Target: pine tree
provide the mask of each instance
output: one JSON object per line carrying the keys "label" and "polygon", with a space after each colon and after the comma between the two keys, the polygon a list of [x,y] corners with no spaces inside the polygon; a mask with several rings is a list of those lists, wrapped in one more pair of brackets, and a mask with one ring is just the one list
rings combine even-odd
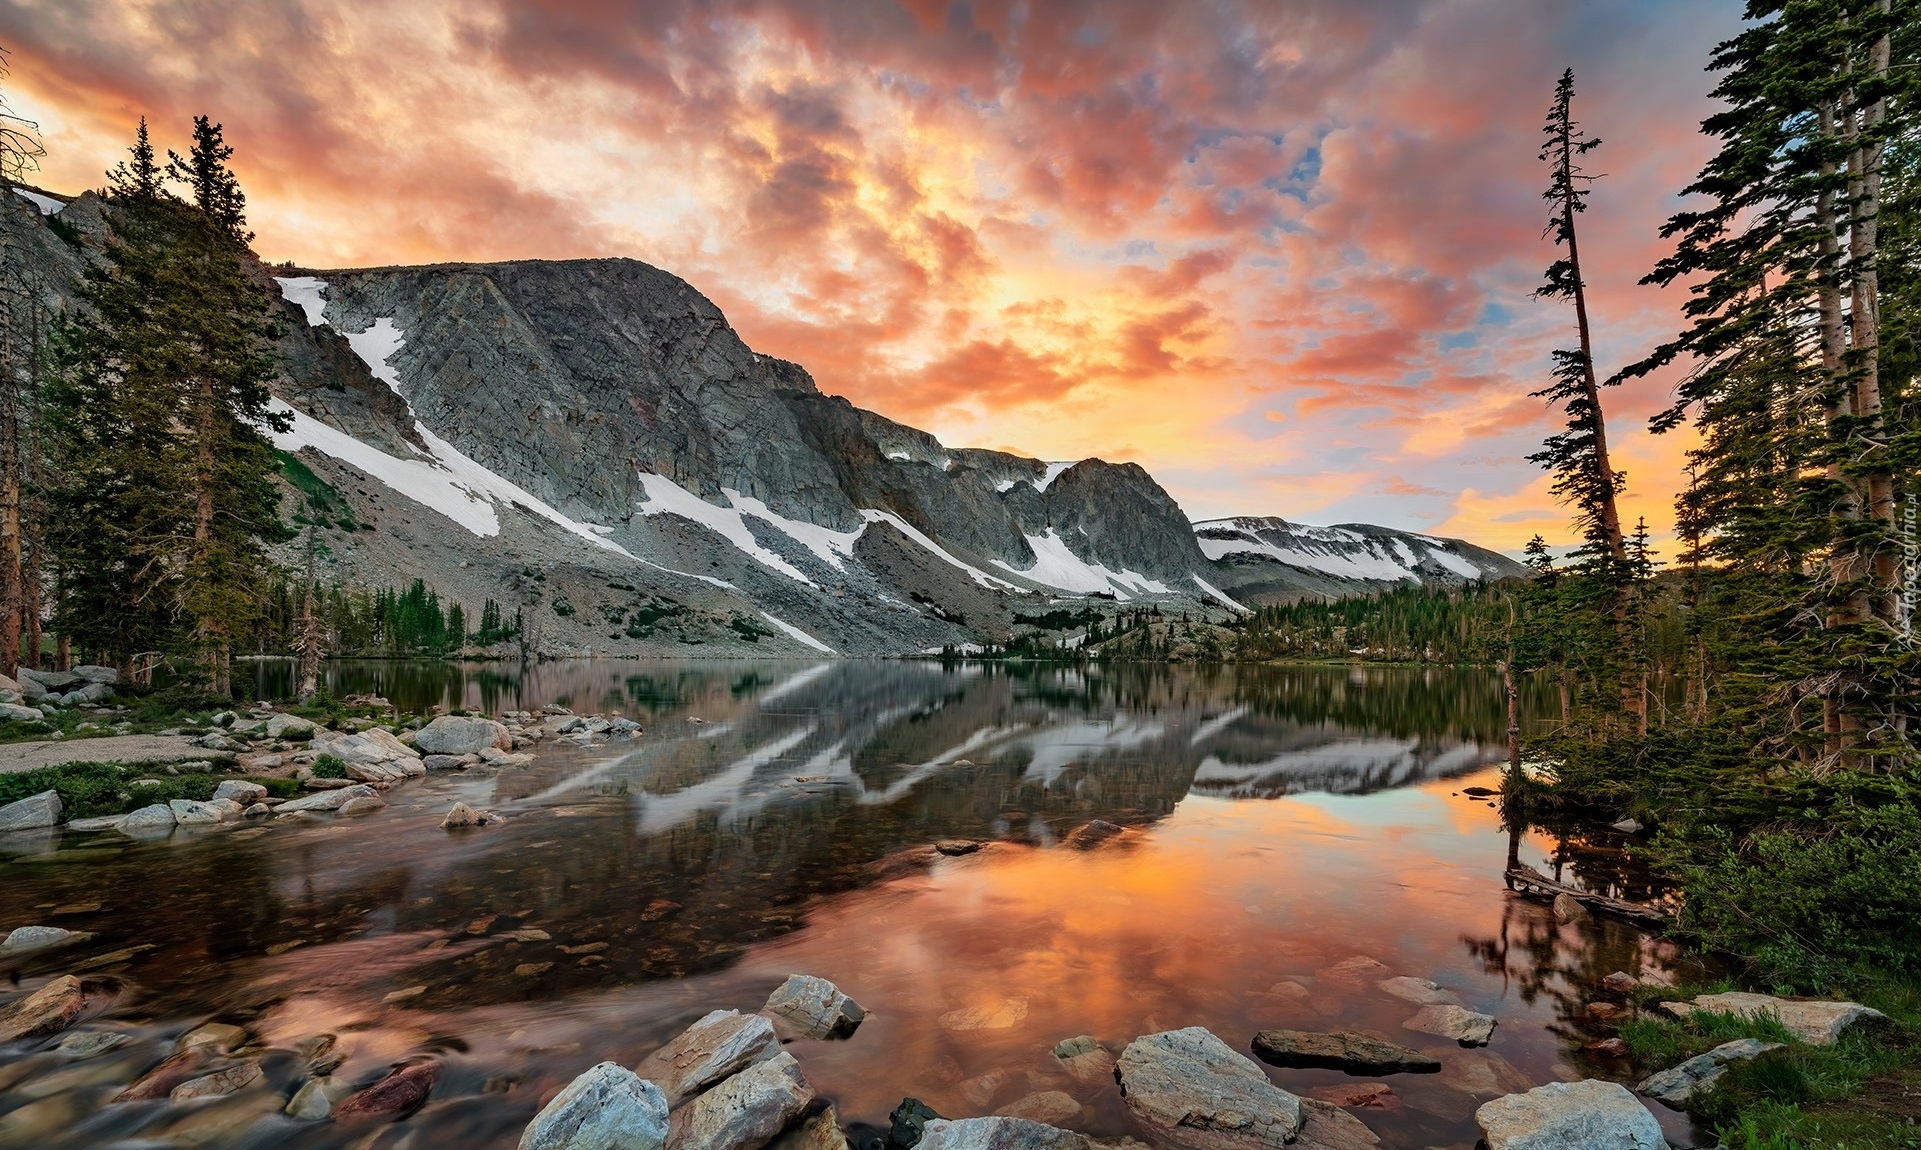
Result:
{"label": "pine tree", "polygon": [[224,142],[223,125],[210,122],[209,116],[195,116],[192,142],[188,156],[183,157],[169,150],[167,178],[187,186],[191,201],[215,228],[239,245],[251,242],[254,234],[245,230],[245,197],[237,177],[227,165],[235,149]]}
{"label": "pine tree", "polygon": [[1765,747],[1829,765],[1851,766],[1907,754],[1914,711],[1915,654],[1903,641],[1893,500],[1914,471],[1899,467],[1903,429],[1891,426],[1881,362],[1878,220],[1887,143],[1913,139],[1913,74],[1889,68],[1896,31],[1911,54],[1916,24],[1913,2],[1882,0],[1753,0],[1747,14],[1757,22],[1718,48],[1711,68],[1724,74],[1714,94],[1728,106],[1702,124],[1721,147],[1687,191],[1707,204],[1675,215],[1662,231],[1677,247],[1646,279],[1653,284],[1690,283],[1684,330],[1626,373],[1640,374],[1682,358],[1692,361],[1674,406],[1654,421],[1658,432],[1692,418],[1703,442],[1691,457],[1693,480],[1678,505],[1683,536],[1699,540],[1689,556],[1721,567],[1701,606],[1722,621],[1710,657],[1742,669],[1738,691],[1724,692],[1725,717]]}
{"label": "pine tree", "polygon": [[151,201],[159,198],[162,193],[162,172],[150,139],[147,119],[142,115],[138,125],[135,142],[129,149],[129,160],[121,162],[108,172],[108,196],[123,201]]}

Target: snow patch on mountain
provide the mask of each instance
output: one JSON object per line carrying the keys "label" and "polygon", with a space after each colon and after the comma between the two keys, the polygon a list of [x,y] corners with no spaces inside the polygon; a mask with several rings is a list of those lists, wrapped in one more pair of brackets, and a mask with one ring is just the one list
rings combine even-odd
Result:
{"label": "snow patch on mountain", "polygon": [[762,609],[759,614],[784,634],[806,646],[826,654],[835,654],[833,649],[796,626],[781,619]]}
{"label": "snow patch on mountain", "polygon": [[57,214],[66,206],[64,202],[20,188],[14,188],[15,193],[33,204],[43,216],[52,216]]}
{"label": "snow patch on mountain", "polygon": [[1080,461],[1056,461],[1047,463],[1044,475],[1041,479],[1033,484],[1037,491],[1045,492],[1058,477],[1067,470],[1075,466]]}
{"label": "snow patch on mountain", "polygon": [[1101,564],[1087,561],[1074,554],[1053,528],[1049,528],[1044,534],[1023,536],[1035,556],[1035,563],[1025,570],[1017,569],[1000,559],[993,560],[994,565],[1031,582],[1065,591],[1083,594],[1102,592],[1111,593],[1124,600],[1132,594],[1168,594],[1172,591],[1166,584],[1129,570],[1114,571]]}
{"label": "snow patch on mountain", "polygon": [[1343,579],[1392,582],[1418,580],[1438,567],[1464,579],[1486,579],[1490,572],[1447,542],[1411,533],[1390,533],[1372,528],[1371,533],[1344,527],[1315,527],[1275,519],[1231,518],[1194,523],[1198,546],[1211,561],[1230,556],[1259,556],[1297,568]]}

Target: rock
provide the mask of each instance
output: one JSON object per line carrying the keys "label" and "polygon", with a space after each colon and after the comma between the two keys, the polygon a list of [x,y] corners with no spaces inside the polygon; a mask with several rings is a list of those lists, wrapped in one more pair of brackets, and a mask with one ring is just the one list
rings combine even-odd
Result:
{"label": "rock", "polygon": [[237,803],[243,808],[271,797],[265,786],[244,780],[230,779],[218,783],[213,795],[214,801],[229,800]]}
{"label": "rock", "polygon": [[262,817],[273,813],[274,808],[263,802],[257,802],[245,808],[242,812],[243,817],[251,818]]}
{"label": "rock", "polygon": [[217,1056],[211,1049],[203,1047],[174,1054],[147,1072],[114,1097],[113,1101],[142,1101],[167,1097],[176,1086],[199,1075],[216,1062]]}
{"label": "rock", "polygon": [[52,789],[0,806],[0,833],[56,826],[60,823],[63,805],[57,793]]}
{"label": "rock", "polygon": [[342,803],[337,813],[342,816],[353,816],[370,813],[384,808],[388,805],[382,796],[374,794],[353,797]]}
{"label": "rock", "polygon": [[743,1070],[774,1058],[779,1052],[779,1041],[771,1020],[759,1015],[743,1015],[734,1010],[716,1010],[701,1018],[665,1046],[650,1055],[634,1068],[636,1075],[657,1083],[671,1108]]}
{"label": "rock", "polygon": [[1576,899],[1570,895],[1563,893],[1555,896],[1552,905],[1552,909],[1557,921],[1565,924],[1584,923],[1591,921],[1592,917],[1589,911]]}
{"label": "rock", "polygon": [[1591,1079],[1570,1083],[1552,1083],[1518,1094],[1511,1094],[1483,1104],[1474,1115],[1489,1150],[1666,1150],[1667,1143],[1655,1118],[1620,1084]]}
{"label": "rock", "polygon": [[1617,971],[1605,976],[1601,981],[1601,985],[1606,989],[1615,993],[1625,995],[1631,993],[1637,985],[1635,978],[1627,973]]}
{"label": "rock", "polygon": [[122,815],[110,815],[69,820],[64,824],[67,831],[78,833],[83,833],[116,829],[126,816]]}
{"label": "rock", "polygon": [[1388,1084],[1375,1082],[1310,1087],[1306,1097],[1338,1106],[1365,1109],[1401,1109],[1400,1101]]}
{"label": "rock", "polygon": [[1681,1107],[1693,1093],[1711,1085],[1722,1077],[1730,1064],[1751,1059],[1769,1051],[1784,1048],[1783,1043],[1769,1043],[1751,1037],[1725,1043],[1669,1069],[1658,1072],[1645,1079],[1638,1088],[1640,1092],[1676,1108]]}
{"label": "rock", "polygon": [[69,931],[61,928],[35,925],[17,928],[9,933],[0,944],[0,955],[9,955],[66,945],[90,938],[90,934]]}
{"label": "rock", "polygon": [[884,1145],[887,1150],[909,1150],[920,1145],[925,1136],[926,1128],[931,1123],[943,1120],[941,1116],[924,1102],[916,1098],[907,1097],[889,1114],[889,1129]]}
{"label": "rock", "polygon": [[1461,793],[1470,797],[1483,798],[1498,796],[1499,791],[1491,788],[1476,785],[1463,788]]}
{"label": "rock", "polygon": [[769,1150],[851,1150],[848,1139],[840,1127],[834,1107],[830,1105],[818,1113],[806,1118],[769,1144]]}
{"label": "rock", "polygon": [[210,750],[237,753],[250,749],[248,744],[218,732],[213,732],[193,740],[193,745]]}
{"label": "rock", "polygon": [[959,1083],[960,1094],[970,1109],[985,1109],[1013,1083],[1015,1075],[1005,1068],[996,1068]]}
{"label": "rock", "polygon": [[146,831],[170,830],[178,823],[171,806],[164,804],[154,804],[131,812],[117,822],[116,829],[123,832],[136,833]]}
{"label": "rock", "polygon": [[1077,1116],[1082,1108],[1080,1102],[1064,1091],[1053,1090],[1031,1093],[997,1110],[996,1116],[1020,1118],[1050,1125],[1057,1125]]}
{"label": "rock", "polygon": [[503,724],[485,718],[458,716],[440,716],[416,732],[415,744],[422,752],[430,754],[454,755],[477,754],[489,748],[512,752],[513,738]]}
{"label": "rock", "polygon": [[518,1150],[659,1150],[665,1143],[668,1127],[668,1102],[658,1087],[613,1062],[602,1062],[576,1077],[536,1115],[522,1134]]}
{"label": "rock", "polygon": [[1075,1081],[1084,1085],[1111,1084],[1114,1080],[1115,1058],[1091,1036],[1083,1035],[1057,1043],[1053,1052],[1065,1072]]}
{"label": "rock", "polygon": [[1074,849],[1085,850],[1097,847],[1124,834],[1124,828],[1103,820],[1096,819],[1076,828],[1063,839],[1064,845]]}
{"label": "rock", "polygon": [[1728,992],[1698,996],[1693,1003],[1662,1003],[1662,1009],[1683,1016],[1698,1009],[1755,1017],[1773,1014],[1795,1038],[1812,1045],[1831,1045],[1846,1028],[1861,1019],[1885,1019],[1884,1013],[1857,1003],[1823,1000],[1795,1000],[1744,992]]}
{"label": "rock", "polygon": [[1388,975],[1389,967],[1367,956],[1357,955],[1315,972],[1318,978],[1353,984],[1372,982],[1377,983]]}
{"label": "rock", "polygon": [[487,818],[463,802],[456,802],[440,824],[443,829],[456,829],[482,826],[489,822]]}
{"label": "rock", "polygon": [[65,975],[54,979],[34,992],[0,1010],[0,1044],[52,1035],[69,1027],[95,1006],[111,998],[117,988],[108,982]]}
{"label": "rock", "polygon": [[0,703],[0,718],[18,721],[41,721],[46,717],[43,712],[35,708],[17,704],[17,694],[15,701]]}
{"label": "rock", "polygon": [[952,856],[962,856],[974,853],[980,850],[986,844],[975,840],[940,840],[934,844],[937,852],[943,855]]}
{"label": "rock", "polygon": [[760,1012],[772,1019],[776,1032],[783,1041],[804,1038],[820,1039],[841,1038],[851,1035],[865,1018],[864,1009],[827,980],[808,975],[792,974],[770,996]]}
{"label": "rock", "polygon": [[1014,1117],[990,1117],[958,1120],[938,1119],[928,1122],[918,1146],[919,1150],[1093,1150],[1093,1144],[1087,1137],[1035,1121]]}
{"label": "rock", "polygon": [[674,1112],[667,1141],[678,1150],[759,1150],[797,1118],[813,1100],[814,1093],[793,1056],[784,1051],[739,1072]]}
{"label": "rock", "polygon": [[429,754],[423,757],[422,764],[428,772],[465,769],[476,761],[474,756],[458,755]]}
{"label": "rock", "polygon": [[229,1053],[244,1046],[248,1039],[247,1030],[238,1026],[222,1023],[206,1023],[182,1036],[176,1044],[176,1050],[183,1051],[204,1047],[223,1053]]}
{"label": "rock", "polygon": [[282,815],[293,812],[308,811],[336,811],[346,803],[356,798],[378,796],[378,792],[371,786],[363,783],[336,789],[322,791],[280,804],[276,809],[276,814]]}
{"label": "rock", "polygon": [[1378,989],[1393,996],[1418,1005],[1444,1004],[1461,1005],[1461,999],[1430,980],[1406,976],[1400,976],[1376,983]]}
{"label": "rock", "polygon": [[332,1077],[322,1076],[310,1079],[302,1085],[284,1109],[284,1113],[298,1120],[315,1121],[326,1118],[331,1114],[336,1103],[351,1094],[351,1086]]}
{"label": "rock", "polygon": [[80,665],[72,668],[67,674],[90,683],[111,686],[117,685],[119,680],[118,671],[110,667],[95,665]]}
{"label": "rock", "polygon": [[1429,1005],[1401,1025],[1406,1029],[1453,1039],[1465,1046],[1486,1045],[1497,1022],[1493,1017],[1451,1005]]}
{"label": "rock", "polygon": [[1010,1029],[1025,1019],[1028,1013],[1028,1000],[1024,998],[1007,998],[994,1000],[986,1004],[949,1011],[939,1016],[939,1023],[942,1028],[952,1031],[964,1031]]}
{"label": "rock", "polygon": [[111,687],[100,683],[89,683],[62,696],[60,701],[63,705],[70,706],[101,703],[113,698],[114,692]]}
{"label": "rock", "polygon": [[1611,1037],[1585,1043],[1582,1048],[1587,1051],[1610,1057],[1626,1057],[1629,1051],[1625,1041],[1617,1037]]}
{"label": "rock", "polygon": [[180,825],[213,825],[222,821],[222,811],[209,803],[182,799],[173,799],[168,804],[173,813],[175,822]]}
{"label": "rock", "polygon": [[177,1104],[201,1099],[223,1097],[235,1093],[261,1079],[262,1071],[258,1064],[252,1061],[244,1061],[211,1074],[191,1079],[175,1087],[169,1094],[169,1100]]}
{"label": "rock", "polygon": [[440,1065],[433,1060],[399,1067],[377,1082],[343,1100],[334,1110],[335,1120],[380,1116],[403,1117],[412,1113],[425,1103],[438,1079]]}
{"label": "rock", "polygon": [[294,741],[310,739],[316,734],[316,728],[313,723],[295,716],[282,713],[277,713],[267,720],[263,729],[266,738]]}
{"label": "rock", "polygon": [[77,1061],[92,1058],[125,1045],[130,1039],[128,1035],[119,1032],[94,1030],[69,1033],[56,1045],[56,1050],[64,1056]]}
{"label": "rock", "polygon": [[1131,1116],[1159,1141],[1182,1150],[1254,1150],[1292,1142],[1302,1123],[1301,1099],[1273,1085],[1256,1063],[1236,1052],[1205,1028],[1192,1027],[1140,1037],[1128,1045],[1117,1062],[1124,1102]]}
{"label": "rock", "polygon": [[1274,1029],[1260,1031],[1253,1040],[1253,1050],[1264,1062],[1283,1067],[1336,1069],[1355,1074],[1377,1074],[1403,1072],[1429,1073],[1441,1070],[1441,1062],[1431,1056],[1366,1035],[1348,1032],[1318,1033]]}
{"label": "rock", "polygon": [[1620,1004],[1604,1001],[1596,1001],[1585,1004],[1584,1011],[1590,1018],[1605,1023],[1614,1021],[1627,1013],[1626,1008]]}
{"label": "rock", "polygon": [[1380,1145],[1379,1138],[1361,1121],[1332,1103],[1311,1098],[1302,1100],[1303,1121],[1300,1133],[1291,1150],[1369,1150]]}

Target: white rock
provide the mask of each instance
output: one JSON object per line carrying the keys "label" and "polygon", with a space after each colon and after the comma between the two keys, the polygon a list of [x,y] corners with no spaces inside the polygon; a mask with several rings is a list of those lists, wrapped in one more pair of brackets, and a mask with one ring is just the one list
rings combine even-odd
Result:
{"label": "white rock", "polygon": [[64,805],[55,791],[47,790],[0,807],[0,833],[56,826],[60,823]]}
{"label": "white rock", "polygon": [[0,954],[9,954],[60,946],[92,936],[55,927],[35,925],[17,928],[10,932],[0,944]]}
{"label": "white rock", "polygon": [[673,1113],[668,1141],[677,1150],[759,1150],[802,1114],[815,1096],[793,1056],[784,1052],[741,1071]]}
{"label": "white rock", "polygon": [[1014,1117],[989,1117],[956,1120],[936,1119],[928,1122],[916,1150],[1091,1150],[1093,1144],[1085,1136],[1038,1122]]}
{"label": "white rock", "polygon": [[757,1015],[743,1015],[734,1010],[716,1010],[702,1017],[665,1046],[650,1055],[634,1068],[636,1075],[657,1083],[672,1107],[745,1069],[773,1058],[779,1051],[779,1041],[770,1019]]}
{"label": "white rock", "polygon": [[1571,1083],[1551,1083],[1520,1094],[1511,1094],[1483,1104],[1474,1116],[1489,1150],[1668,1150],[1658,1122],[1623,1085],[1595,1080],[1584,1080]]}
{"label": "white rock", "polygon": [[214,800],[230,800],[239,804],[242,808],[270,797],[267,788],[259,784],[243,780],[228,779],[218,784],[213,795]]}
{"label": "white rock", "polygon": [[1858,1003],[1826,1000],[1795,1000],[1745,992],[1728,992],[1698,996],[1693,1003],[1662,1003],[1662,1009],[1683,1016],[1697,1009],[1755,1017],[1774,1015],[1789,1032],[1802,1041],[1814,1045],[1831,1045],[1847,1027],[1860,1020],[1885,1018],[1884,1013]]}
{"label": "white rock", "polygon": [[70,674],[92,683],[113,686],[118,684],[119,679],[117,670],[110,667],[94,665],[80,665],[72,668]]}
{"label": "white rock", "polygon": [[223,811],[210,803],[181,799],[173,799],[168,804],[173,813],[176,823],[183,825],[211,825],[223,821]]}
{"label": "white rock", "polygon": [[116,823],[116,829],[124,832],[135,833],[143,831],[155,831],[172,829],[178,822],[170,805],[164,804],[154,804],[136,810],[124,816]]}
{"label": "white rock", "polygon": [[513,745],[512,736],[503,724],[484,718],[464,716],[440,716],[418,731],[415,740],[417,746],[425,753],[456,755],[481,753],[490,748],[502,751],[512,751]]}
{"label": "white rock", "polygon": [[335,811],[353,799],[364,797],[378,797],[378,793],[371,785],[357,784],[352,786],[319,792],[288,801],[275,808],[275,814],[309,811]]}
{"label": "white rock", "polygon": [[352,1084],[330,1077],[323,1076],[310,1079],[302,1085],[285,1107],[284,1113],[298,1120],[315,1121],[328,1117],[334,1105],[353,1092]]}
{"label": "white rock", "polygon": [[316,728],[310,721],[284,713],[275,715],[267,720],[264,730],[267,737],[275,739],[299,740],[309,738],[315,734]]}
{"label": "white rock", "polygon": [[0,703],[0,718],[18,721],[39,721],[45,717],[41,711],[36,708],[18,705],[18,693],[13,701]]}
{"label": "white rock", "polygon": [[1493,1017],[1453,1005],[1437,1004],[1427,1006],[1402,1024],[1405,1029],[1453,1039],[1464,1045],[1486,1045],[1497,1022]]}
{"label": "white rock", "polygon": [[669,1106],[659,1087],[612,1062],[602,1062],[577,1077],[537,1114],[520,1138],[519,1150],[659,1150],[666,1142]]}
{"label": "white rock", "polygon": [[865,1018],[864,1010],[830,981],[809,975],[792,974],[770,996],[760,1012],[771,1018],[782,1040],[802,1038],[823,1039],[850,1035]]}
{"label": "white rock", "polygon": [[1122,1052],[1118,1065],[1125,1105],[1134,1118],[1164,1144],[1184,1150],[1260,1150],[1279,1147],[1294,1140],[1302,1124],[1301,1099],[1275,1086],[1252,1060],[1235,1051],[1207,1029],[1194,1027],[1139,1037]]}
{"label": "white rock", "polygon": [[1711,1085],[1722,1077],[1731,1063],[1751,1059],[1769,1051],[1783,1048],[1784,1044],[1764,1042],[1753,1038],[1745,1038],[1726,1043],[1666,1070],[1657,1072],[1643,1081],[1638,1088],[1640,1092],[1678,1109],[1695,1092]]}

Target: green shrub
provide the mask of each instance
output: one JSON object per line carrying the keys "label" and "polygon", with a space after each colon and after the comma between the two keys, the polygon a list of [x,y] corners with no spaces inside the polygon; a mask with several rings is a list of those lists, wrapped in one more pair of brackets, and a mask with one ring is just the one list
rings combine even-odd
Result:
{"label": "green shrub", "polygon": [[312,772],[314,777],[321,778],[339,779],[348,777],[345,763],[336,756],[323,754],[316,759],[313,765]]}

